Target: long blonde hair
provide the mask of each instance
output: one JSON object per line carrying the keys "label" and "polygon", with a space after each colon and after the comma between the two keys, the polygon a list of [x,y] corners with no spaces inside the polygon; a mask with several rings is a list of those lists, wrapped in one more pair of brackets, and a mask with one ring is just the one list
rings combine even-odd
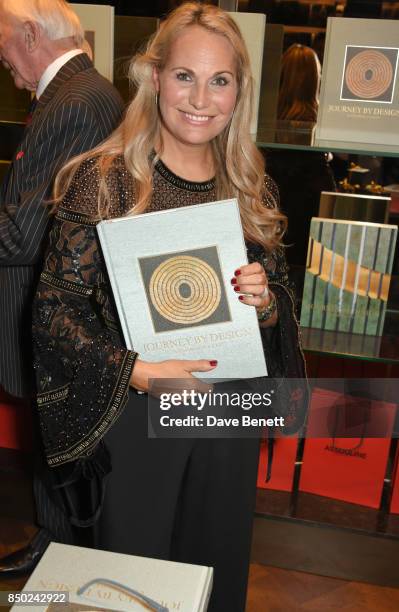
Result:
{"label": "long blonde hair", "polygon": [[[261,200],[264,195],[264,159],[251,138],[249,130],[252,109],[253,89],[249,57],[241,32],[234,21],[227,13],[215,6],[189,2],[177,7],[162,24],[148,44],[145,52],[137,55],[130,62],[129,77],[136,87],[136,95],[128,107],[124,121],[109,138],[92,150],[72,159],[59,173],[55,182],[55,203],[59,202],[65,194],[79,165],[86,159],[95,158],[100,177],[98,206],[99,216],[104,217],[109,213],[110,199],[106,179],[113,162],[117,156],[123,155],[125,164],[134,179],[135,187],[135,204],[128,214],[139,214],[145,212],[150,203],[153,188],[152,177],[154,166],[162,152],[162,143],[160,133],[160,119],[156,102],[153,75],[154,66],[161,71],[166,64],[170,47],[181,31],[190,26],[197,25],[213,33],[224,36],[231,44],[236,56],[238,89],[236,105],[231,121],[212,142],[216,171],[216,190],[218,199],[238,198],[245,237],[271,250],[280,244],[286,225],[286,219],[276,207],[266,208]],[[151,156],[155,143],[161,142],[161,149],[155,157]],[[265,194],[272,200],[272,194]]]}

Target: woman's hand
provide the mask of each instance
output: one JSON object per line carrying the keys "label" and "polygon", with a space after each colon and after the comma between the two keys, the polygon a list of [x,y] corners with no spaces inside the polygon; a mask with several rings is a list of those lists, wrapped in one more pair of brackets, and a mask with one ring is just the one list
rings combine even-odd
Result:
{"label": "woman's hand", "polygon": [[[217,360],[167,360],[159,362],[147,362],[140,359],[136,359],[130,381],[130,385],[139,391],[148,392],[149,388],[149,380],[153,379],[157,380],[164,379],[187,382],[187,388],[201,391],[205,391],[209,390],[209,386],[202,382],[197,378],[192,375],[192,372],[206,372],[214,370],[217,365]],[[170,391],[170,384],[167,389]],[[179,391],[178,387],[175,391]],[[186,383],[183,387],[186,388]]]}
{"label": "woman's hand", "polygon": [[[272,306],[272,301],[275,299],[268,287],[268,281],[267,276],[263,267],[258,261],[245,265],[236,270],[231,281],[235,291],[239,294],[238,299],[245,304],[255,306],[260,317],[267,307]],[[277,307],[269,318],[259,323],[264,327],[273,326],[277,323],[278,316]]]}

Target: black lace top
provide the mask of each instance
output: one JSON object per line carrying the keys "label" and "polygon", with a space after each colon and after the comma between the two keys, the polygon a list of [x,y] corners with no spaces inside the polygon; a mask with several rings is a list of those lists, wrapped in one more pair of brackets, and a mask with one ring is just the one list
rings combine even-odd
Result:
{"label": "black lace top", "polygon": [[[80,166],[54,220],[44,265],[33,309],[33,335],[38,393],[38,410],[47,460],[50,465],[57,466],[92,454],[99,442],[123,409],[127,400],[130,378],[136,356],[135,352],[125,348],[97,236],[96,225],[98,221],[97,204],[99,177],[94,160],[88,160]],[[262,330],[268,368],[271,375],[286,376],[303,376],[303,358],[299,348],[298,335],[283,248],[267,254],[257,245],[247,245],[249,260],[262,262],[267,271],[270,285],[277,298],[279,322],[275,329],[267,328]],[[208,202],[217,199],[214,181],[195,183],[183,180],[172,173],[159,161],[156,165],[153,177],[154,190],[149,211]],[[111,196],[109,218],[123,216],[134,204],[134,181],[120,158],[114,164],[106,179]],[[275,206],[278,195],[272,179],[266,178],[265,206]],[[294,428],[297,416],[292,414],[291,419]]]}

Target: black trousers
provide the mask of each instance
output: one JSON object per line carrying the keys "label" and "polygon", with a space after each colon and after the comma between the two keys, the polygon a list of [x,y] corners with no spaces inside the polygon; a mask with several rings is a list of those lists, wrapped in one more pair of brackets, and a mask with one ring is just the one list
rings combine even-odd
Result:
{"label": "black trousers", "polygon": [[259,442],[253,439],[147,439],[147,401],[145,396],[138,396],[131,391],[128,404],[116,423],[106,435],[105,441],[111,454],[112,472],[107,478],[106,491],[102,514],[97,526],[96,547],[111,551],[205,565],[214,566],[214,585],[209,610],[213,612],[242,612],[245,607],[256,484]]}

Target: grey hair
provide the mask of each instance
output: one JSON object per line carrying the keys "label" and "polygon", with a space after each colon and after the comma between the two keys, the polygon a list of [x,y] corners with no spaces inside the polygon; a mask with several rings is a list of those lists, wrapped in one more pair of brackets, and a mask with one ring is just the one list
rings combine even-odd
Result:
{"label": "grey hair", "polygon": [[56,40],[69,37],[73,38],[77,47],[84,41],[84,32],[79,19],[69,3],[64,0],[14,0],[10,1],[0,0],[0,4],[5,12],[17,19],[19,22],[32,21],[38,23],[47,37],[51,40]]}

